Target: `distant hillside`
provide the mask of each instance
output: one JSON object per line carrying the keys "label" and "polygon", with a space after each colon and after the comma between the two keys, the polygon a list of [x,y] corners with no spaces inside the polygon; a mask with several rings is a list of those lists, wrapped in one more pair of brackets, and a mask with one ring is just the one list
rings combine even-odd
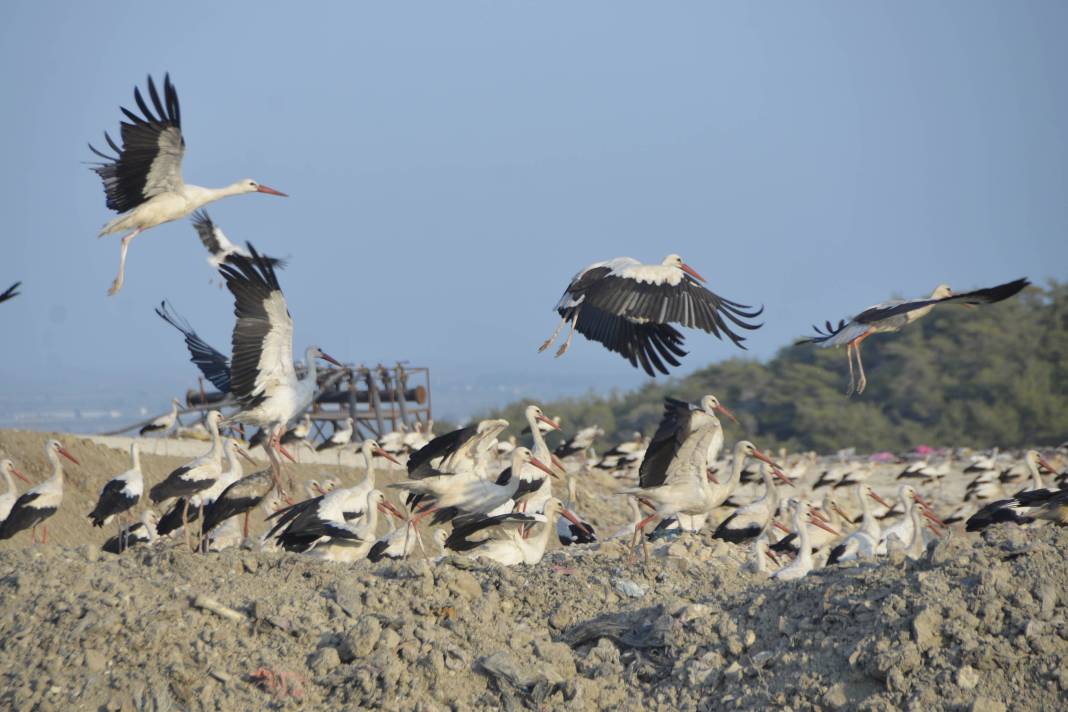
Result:
{"label": "distant hillside", "polygon": [[[567,431],[596,422],[606,430],[609,442],[628,437],[635,429],[650,434],[658,423],[665,394],[691,400],[713,392],[738,415],[746,435],[763,447],[811,448],[824,452],[854,446],[863,451],[904,449],[923,443],[981,447],[1060,443],[1068,439],[1068,284],[1053,282],[1045,288],[1033,287],[1007,302],[971,309],[954,306],[942,307],[898,334],[873,336],[863,343],[863,357],[869,380],[865,394],[848,398],[843,393],[849,378],[845,349],[825,350],[807,346],[785,346],[767,363],[737,357],[713,364],[686,378],[652,382],[633,392],[608,396],[587,396],[540,404],[548,413],[561,416]],[[494,413],[521,424],[524,400]],[[691,347],[707,338],[695,335],[690,340]],[[730,435],[743,435],[732,425]]]}

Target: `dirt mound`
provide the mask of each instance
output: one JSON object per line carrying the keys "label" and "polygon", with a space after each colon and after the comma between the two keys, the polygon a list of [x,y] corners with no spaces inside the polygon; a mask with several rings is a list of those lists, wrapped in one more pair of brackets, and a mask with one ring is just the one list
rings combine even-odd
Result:
{"label": "dirt mound", "polygon": [[736,547],[696,536],[632,565],[619,545],[551,552],[540,566],[507,568],[464,560],[343,565],[293,555],[233,551],[198,556],[169,545],[113,557],[87,545],[76,549],[46,548],[0,551],[0,666],[4,679],[0,702],[10,709],[237,709],[381,706],[387,709],[518,709],[565,705],[570,709],[826,708],[873,709],[1055,709],[1068,693],[1067,531],[1047,527],[1033,530],[1005,528],[980,537],[951,537],[918,563],[898,558],[821,570],[800,581],[785,584],[738,572]]}

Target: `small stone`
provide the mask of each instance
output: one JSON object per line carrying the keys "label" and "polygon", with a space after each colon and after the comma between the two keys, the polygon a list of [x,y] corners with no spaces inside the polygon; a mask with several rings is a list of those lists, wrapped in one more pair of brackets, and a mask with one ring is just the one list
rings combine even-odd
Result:
{"label": "small stone", "polygon": [[84,545],[77,549],[87,562],[92,563],[98,561],[100,557],[101,551],[98,547],[91,545]]}
{"label": "small stone", "polygon": [[832,709],[843,709],[850,703],[846,694],[844,683],[837,683],[827,690],[822,699],[823,703],[828,707]]}
{"label": "small stone", "polygon": [[744,642],[745,648],[750,648],[756,641],[756,635],[754,631],[748,630],[745,635]]}
{"label": "small stone", "polygon": [[363,617],[358,623],[343,634],[338,651],[341,660],[347,663],[359,658],[367,657],[374,649],[381,634],[381,625],[377,619],[372,617]]}
{"label": "small stone", "polygon": [[985,696],[979,696],[974,701],[971,708],[971,712],[1006,712],[1006,706],[1001,702]]}
{"label": "small stone", "polygon": [[253,574],[257,572],[258,568],[258,562],[256,558],[251,557],[247,557],[242,560],[242,565],[244,569],[247,573]]}
{"label": "small stone", "polygon": [[646,593],[644,588],[638,584],[628,579],[618,578],[613,580],[613,585],[618,592],[622,595],[633,598],[642,598]]}
{"label": "small stone", "polygon": [[733,661],[724,671],[724,676],[736,680],[740,679],[743,672],[743,668],[737,661]]}
{"label": "small stone", "polygon": [[925,607],[912,621],[913,638],[921,652],[939,648],[941,644],[941,636],[939,630],[941,619],[939,611],[932,607]]}
{"label": "small stone", "polygon": [[1050,620],[1054,614],[1054,610],[1058,602],[1058,592],[1056,586],[1046,583],[1040,588],[1039,595],[1041,605],[1039,617],[1044,620]]}
{"label": "small stone", "polygon": [[969,665],[964,665],[958,670],[956,678],[957,685],[962,689],[969,690],[975,688],[979,681],[979,674],[974,668]]}
{"label": "small stone", "polygon": [[323,675],[338,667],[341,663],[340,656],[336,648],[331,647],[325,647],[320,649],[310,657],[308,665],[316,674]]}
{"label": "small stone", "polygon": [[108,661],[102,652],[94,649],[85,650],[85,662],[86,666],[90,672],[100,672],[104,670]]}
{"label": "small stone", "polygon": [[482,589],[477,579],[468,572],[457,570],[448,585],[449,590],[461,596],[468,598],[474,598],[482,595]]}
{"label": "small stone", "polygon": [[572,616],[570,610],[565,606],[560,606],[548,617],[548,622],[551,627],[557,630],[563,630],[569,626],[572,620]]}

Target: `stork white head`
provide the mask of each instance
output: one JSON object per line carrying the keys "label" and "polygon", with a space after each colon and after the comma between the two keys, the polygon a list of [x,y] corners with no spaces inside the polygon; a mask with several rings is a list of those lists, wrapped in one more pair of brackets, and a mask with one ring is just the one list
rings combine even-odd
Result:
{"label": "stork white head", "polygon": [[931,298],[936,299],[941,299],[954,295],[949,285],[943,284],[939,284],[931,294]]}
{"label": "stork white head", "polygon": [[256,192],[284,197],[289,197],[285,193],[261,184],[250,178],[246,178],[235,183],[235,188],[239,189],[240,193],[251,193]]}
{"label": "stork white head", "polygon": [[306,350],[306,361],[310,364],[316,358],[322,359],[338,367],[345,367],[341,363],[329,355],[325,353],[317,346],[308,346]]}
{"label": "stork white head", "polygon": [[54,462],[58,463],[58,457],[61,456],[80,466],[80,462],[57,440],[53,439],[47,442],[46,447],[46,452],[50,458]]}
{"label": "stork white head", "polygon": [[683,261],[681,257],[677,254],[669,254],[662,262],[662,266],[677,268],[696,280],[702,282],[707,281],[699,273]]}
{"label": "stork white head", "polygon": [[5,458],[0,463],[0,469],[5,475],[15,477],[30,485],[30,480],[21,473],[14,465],[13,461]]}
{"label": "stork white head", "polygon": [[560,430],[560,425],[555,421],[545,416],[541,408],[537,405],[531,404],[526,409],[525,413],[528,421],[533,421],[544,424],[552,430]]}
{"label": "stork white head", "polygon": [[701,409],[706,413],[713,416],[717,412],[722,413],[736,423],[739,422],[732,412],[722,405],[716,396],[710,394],[703,397],[701,401]]}

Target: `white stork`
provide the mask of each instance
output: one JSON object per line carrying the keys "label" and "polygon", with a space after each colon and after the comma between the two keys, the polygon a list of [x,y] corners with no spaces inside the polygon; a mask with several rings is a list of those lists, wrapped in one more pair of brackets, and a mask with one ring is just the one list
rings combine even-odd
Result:
{"label": "white stork", "polygon": [[177,313],[164,299],[155,310],[156,314],[182,333],[192,362],[211,383],[224,395],[230,392],[230,362],[229,358],[206,342],[194,331],[189,322]]}
{"label": "white stork", "polygon": [[[860,353],[860,346],[864,339],[875,333],[896,332],[926,315],[937,305],[945,303],[957,303],[965,305],[978,305],[998,302],[1013,296],[1030,284],[1028,280],[1023,278],[993,287],[962,293],[954,293],[947,284],[940,285],[927,297],[911,299],[892,299],[870,307],[848,320],[842,319],[836,327],[828,321],[825,325],[825,331],[814,325],[817,336],[798,340],[797,344],[816,344],[824,348],[846,345],[849,362],[850,382],[846,394],[863,393],[867,382]],[[859,381],[855,381],[853,357],[855,351]]]}
{"label": "white stork", "polygon": [[277,542],[287,551],[305,552],[323,535],[324,522],[346,522],[362,517],[365,513],[367,497],[375,488],[375,471],[372,458],[377,455],[399,464],[393,457],[381,449],[374,440],[365,440],[362,446],[367,465],[366,475],[359,483],[350,487],[328,491],[321,495],[292,505],[270,515],[269,519],[278,518],[266,536],[267,540],[277,535]]}
{"label": "white stork", "polygon": [[0,292],[0,303],[11,299],[16,296],[20,293],[17,291],[21,284],[21,282],[16,282],[3,292]]}
{"label": "white stork", "polygon": [[765,488],[764,495],[747,505],[740,507],[719,525],[712,537],[735,543],[741,543],[757,537],[769,527],[779,506],[780,496],[773,479],[773,475],[792,487],[792,483],[785,475],[769,467],[766,463],[762,463],[761,473]]}
{"label": "white stork", "polygon": [[31,481],[23,475],[14,465],[12,460],[6,458],[0,461],[0,471],[5,481],[7,488],[4,494],[0,495],[0,525],[6,520],[18,497],[18,492],[12,477],[16,477],[29,485]]}
{"label": "white stork", "polygon": [[772,578],[785,581],[803,578],[814,568],[814,563],[808,525],[812,524],[821,527],[820,521],[811,517],[806,520],[801,518],[806,506],[805,502],[791,497],[788,501],[788,506],[792,512],[793,528],[798,540],[798,552],[794,561],[772,574]]}
{"label": "white stork", "polygon": [[581,518],[575,511],[575,505],[577,501],[576,482],[575,477],[569,477],[567,482],[568,500],[565,507],[574,514],[581,522],[581,526],[575,524],[563,517],[558,518],[556,524],[556,533],[561,545],[567,546],[581,544],[596,543],[598,539],[593,526]]}
{"label": "white stork", "polygon": [[893,507],[872,489],[862,484],[857,484],[854,489],[855,495],[861,507],[862,513],[862,519],[859,527],[831,550],[827,563],[830,565],[838,562],[859,559],[869,559],[875,556],[877,546],[881,536],[881,528],[872,511],[868,499],[873,499],[888,509]]}
{"label": "white stork", "polygon": [[507,566],[524,563],[529,564],[538,564],[543,556],[550,537],[556,531],[555,520],[559,515],[581,528],[583,524],[574,514],[567,510],[558,498],[552,497],[546,503],[541,514],[515,512],[469,521],[454,528],[445,543],[446,547],[475,558],[486,558]]}
{"label": "white stork", "polygon": [[281,196],[285,194],[247,178],[222,188],[212,189],[184,183],[181,168],[185,150],[178,97],[169,76],[165,74],[162,102],[152,78],[148,77],[148,93],[152,103],[152,109],[143,99],[139,89],[135,87],[134,96],[141,115],[120,107],[128,122],[121,122],[121,149],[106,132],[105,139],[115,156],[108,155],[90,145],[90,150],[104,160],[91,168],[103,180],[107,207],[121,214],[103,227],[98,236],[130,230],[121,240],[119,272],[108,293],[112,296],[122,288],[129,243],[142,231],[186,216],[202,206],[225,197],[256,192]]}
{"label": "white stork", "polygon": [[[246,257],[252,257],[248,251],[230,241],[220,227],[213,222],[206,210],[199,210],[193,213],[192,223],[201,242],[210,254],[207,261],[216,271],[233,253]],[[277,258],[265,257],[276,269],[285,267],[285,261]]]}
{"label": "white stork", "polygon": [[336,425],[334,431],[329,438],[321,443],[315,448],[317,452],[321,452],[336,449],[342,449],[351,443],[354,432],[354,422],[352,417],[346,417],[340,426]]}
{"label": "white stork", "polygon": [[230,392],[240,405],[240,411],[230,416],[230,420],[258,426],[269,432],[269,447],[279,447],[280,431],[291,420],[310,406],[318,386],[316,360],[320,358],[339,367],[341,363],[312,345],[305,350],[305,376],[297,378],[292,351],[293,324],[273,266],[249,244],[250,258],[233,253],[220,269],[235,300],[235,314],[237,318],[232,337],[232,356],[230,360]]}
{"label": "white stork", "polygon": [[171,411],[157,417],[140,429],[139,435],[143,436],[151,432],[158,432],[163,436],[174,427],[177,421],[178,412],[181,407],[181,402],[176,399],[171,399]]}
{"label": "white stork", "polygon": [[744,338],[733,331],[727,322],[746,330],[758,329],[760,325],[745,321],[758,317],[763,311],[725,299],[700,285],[705,279],[677,255],[667,255],[660,265],[647,265],[628,257],[621,257],[590,265],[574,276],[555,308],[562,319],[555,332],[542,345],[538,351],[546,350],[569,322],[570,332],[556,355],[561,357],[568,349],[575,331],[624,357],[635,367],[640,366],[651,376],[668,373],[668,366],[680,366],[679,359],[688,353],[682,349],[684,337],[672,324],[699,329],[721,338],[724,334],[737,346],[744,349]]}
{"label": "white stork", "polygon": [[1064,497],[1058,498],[1064,490],[1053,490],[1045,488],[1039,469],[1043,468],[1053,475],[1058,471],[1044,459],[1037,450],[1029,450],[1025,455],[1025,463],[1031,475],[1031,488],[1019,491],[1011,498],[1003,499],[989,503],[969,518],[966,523],[966,531],[980,531],[993,524],[1008,522],[1019,524],[1031,523],[1037,518],[1057,521],[1059,509],[1064,506]]}
{"label": "white stork", "polygon": [[376,541],[376,532],[379,512],[387,513],[398,518],[403,518],[403,514],[387,500],[381,490],[373,489],[366,495],[366,504],[363,517],[355,522],[328,520],[321,523],[320,537],[307,552],[313,557],[329,561],[352,562],[366,557]]}
{"label": "white stork", "polygon": [[154,542],[157,538],[156,526],[159,520],[158,514],[154,510],[146,509],[143,513],[140,521],[122,528],[119,534],[107,540],[101,549],[107,553],[119,554],[130,548]]}
{"label": "white stork", "polygon": [[[64,472],[60,457],[65,458],[76,464],[81,464],[58,440],[48,440],[45,446],[45,452],[52,466],[52,474],[49,478],[27,491],[16,500],[7,517],[0,526],[0,540],[12,538],[16,533],[31,528],[33,543],[37,544],[36,527],[56,513],[63,499]],[[42,543],[47,543],[47,524],[43,529]]]}
{"label": "white stork", "polygon": [[88,516],[95,527],[101,527],[107,524],[116,516],[127,512],[137,504],[143,494],[144,484],[140,461],[139,446],[135,440],[130,446],[131,468],[109,480],[102,489],[95,507]]}

